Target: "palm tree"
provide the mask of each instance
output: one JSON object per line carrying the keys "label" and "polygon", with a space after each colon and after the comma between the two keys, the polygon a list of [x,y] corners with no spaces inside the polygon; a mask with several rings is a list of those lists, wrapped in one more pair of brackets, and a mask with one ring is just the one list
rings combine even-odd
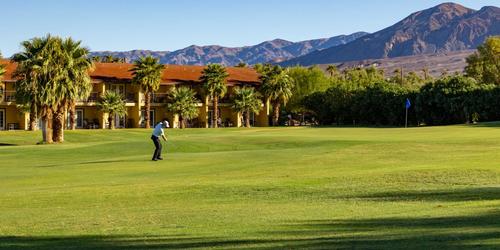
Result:
{"label": "palm tree", "polygon": [[174,88],[169,94],[170,102],[166,104],[166,108],[171,112],[179,115],[180,128],[185,128],[185,121],[191,119],[198,117],[198,109],[196,105],[198,101],[195,97],[195,92],[188,87],[183,86],[178,88]]}
{"label": "palm tree", "polygon": [[[48,143],[53,143],[52,130],[53,107],[61,100],[57,100],[56,89],[61,80],[64,76],[64,68],[60,62],[65,62],[65,55],[62,50],[61,45],[62,43],[60,38],[47,35],[46,37],[40,38],[34,38],[28,41],[22,42],[23,51],[14,55],[12,60],[18,63],[15,75],[18,78],[16,86],[16,95],[20,97],[21,104],[25,104],[30,103],[32,111],[31,113],[39,115],[42,119],[42,132],[43,142]],[[33,117],[31,119],[30,125],[32,125]]]}
{"label": "palm tree", "polygon": [[282,69],[278,66],[274,66],[262,72],[261,79],[263,83],[261,89],[265,96],[271,101],[273,108],[273,126],[277,126],[279,118],[281,104],[286,105],[287,101],[291,98],[292,94],[292,90],[294,85],[293,80],[289,75],[288,69]]}
{"label": "palm tree", "polygon": [[338,70],[336,66],[334,65],[328,65],[326,69],[326,70],[330,75],[330,76],[332,79],[334,75],[337,74]]}
{"label": "palm tree", "polygon": [[63,47],[67,54],[68,60],[66,67],[67,73],[66,85],[68,88],[67,94],[64,98],[69,107],[70,127],[71,130],[75,130],[76,126],[76,111],[75,109],[77,100],[86,99],[90,95],[92,88],[91,80],[88,72],[93,66],[92,61],[88,59],[89,50],[87,48],[81,47],[81,41],[73,41],[71,38],[64,40]]}
{"label": "palm tree", "polygon": [[222,65],[218,64],[209,64],[203,69],[201,78],[200,79],[204,84],[204,88],[206,92],[213,101],[213,112],[212,123],[214,128],[218,128],[217,120],[219,116],[218,111],[218,102],[219,98],[223,98],[227,91],[226,81],[228,74],[226,70]]}
{"label": "palm tree", "polygon": [[104,55],[103,62],[108,63],[112,63],[114,61],[114,57],[111,55],[106,55],[105,57]]}
{"label": "palm tree", "polygon": [[248,67],[248,65],[244,62],[240,62],[236,65],[235,66],[235,67],[244,68]]}
{"label": "palm tree", "polygon": [[158,90],[160,86],[161,76],[164,66],[160,64],[158,59],[151,56],[141,57],[139,60],[135,61],[134,66],[131,71],[132,71],[133,77],[132,81],[140,86],[144,92],[145,100],[145,127],[150,129],[150,105],[151,93],[152,93]]}
{"label": "palm tree", "polygon": [[64,142],[64,120],[66,112],[69,107],[71,129],[75,129],[76,114],[75,107],[77,99],[85,99],[91,94],[92,87],[88,70],[92,67],[92,63],[88,56],[89,50],[85,48],[81,47],[81,41],[75,41],[69,38],[62,41],[61,47],[65,56],[63,61],[60,62],[63,68],[63,72],[55,91],[57,103],[53,109],[54,113],[53,126],[53,140],[56,142]]}
{"label": "palm tree", "polygon": [[115,129],[114,120],[115,115],[118,115],[118,117],[124,117],[127,113],[125,103],[122,98],[121,94],[113,91],[106,91],[101,97],[96,104],[97,108],[103,112],[108,114],[109,129]]}
{"label": "palm tree", "polygon": [[250,115],[252,112],[258,114],[261,108],[262,104],[260,93],[256,92],[253,87],[246,87],[240,88],[238,87],[234,89],[234,94],[232,102],[232,108],[237,112],[242,113],[245,119],[245,126],[250,128]]}
{"label": "palm tree", "polygon": [[102,62],[102,60],[101,56],[94,56],[90,58],[92,59],[91,60],[94,62]]}

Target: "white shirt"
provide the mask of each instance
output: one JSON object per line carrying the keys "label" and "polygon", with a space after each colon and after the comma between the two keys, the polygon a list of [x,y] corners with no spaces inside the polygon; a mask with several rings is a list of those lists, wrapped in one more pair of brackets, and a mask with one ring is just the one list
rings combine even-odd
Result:
{"label": "white shirt", "polygon": [[163,125],[161,122],[157,124],[154,129],[152,135],[157,136],[155,137],[159,137],[163,135],[164,135],[163,126]]}

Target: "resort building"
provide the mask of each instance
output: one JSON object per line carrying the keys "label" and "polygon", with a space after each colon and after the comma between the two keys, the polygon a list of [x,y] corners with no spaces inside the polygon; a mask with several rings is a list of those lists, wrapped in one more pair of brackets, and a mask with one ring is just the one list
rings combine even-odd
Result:
{"label": "resort building", "polygon": [[[115,117],[115,124],[117,128],[135,128],[144,127],[144,95],[139,87],[131,83],[133,64],[121,63],[95,63],[94,69],[90,72],[93,88],[91,95],[86,100],[79,100],[76,107],[77,117],[76,128],[108,128],[108,114],[100,112],[95,105],[98,99],[106,90],[112,90],[121,93],[126,103],[127,114],[124,118]],[[165,106],[170,89],[179,86],[187,86],[193,89],[197,94],[199,113],[198,118],[188,121],[188,127],[211,127],[213,109],[212,104],[208,97],[204,94],[203,85],[199,80],[204,66],[165,65],[159,90],[152,94],[150,122],[154,124],[165,118],[169,120],[174,128],[178,126],[178,117],[166,110]],[[29,114],[17,107],[15,97],[15,80],[12,75],[17,65],[3,59],[0,63],[6,65],[6,71],[0,84],[0,130],[28,129]],[[260,85],[259,75],[251,68],[228,67],[227,71],[229,75],[227,79],[228,91],[225,97],[219,101],[220,119],[218,119],[223,127],[242,127],[242,119],[241,114],[232,110],[229,105],[235,86],[252,86],[258,89]],[[255,126],[267,126],[269,122],[268,118],[269,112],[269,103],[265,101],[260,112],[251,116],[251,123]]]}

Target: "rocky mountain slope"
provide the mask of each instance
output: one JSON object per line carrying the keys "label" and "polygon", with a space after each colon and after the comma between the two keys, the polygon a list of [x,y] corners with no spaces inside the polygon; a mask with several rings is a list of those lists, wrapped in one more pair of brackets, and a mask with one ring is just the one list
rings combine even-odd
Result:
{"label": "rocky mountain slope", "polygon": [[283,65],[304,65],[323,64],[370,59],[389,58],[404,56],[431,54],[442,54],[454,51],[473,49],[483,42],[487,36],[500,35],[500,8],[491,6],[484,7],[477,11],[454,3],[445,3],[434,7],[414,13],[394,25],[346,44],[310,53],[281,63]]}

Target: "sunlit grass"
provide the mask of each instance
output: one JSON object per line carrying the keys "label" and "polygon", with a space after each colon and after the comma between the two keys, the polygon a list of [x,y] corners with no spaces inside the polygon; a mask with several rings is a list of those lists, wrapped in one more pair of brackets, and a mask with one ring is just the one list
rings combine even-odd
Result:
{"label": "sunlit grass", "polygon": [[407,248],[411,249],[444,248],[485,248],[500,247],[500,128],[495,123],[482,126],[453,126],[400,129],[396,128],[281,128],[168,130],[169,141],[166,145],[164,161],[150,162],[153,146],[147,130],[83,130],[66,132],[66,143],[58,145],[35,145],[40,138],[40,132],[0,132],[0,162],[0,249],[21,248],[59,249],[84,248],[92,249],[213,247],[218,248]]}

